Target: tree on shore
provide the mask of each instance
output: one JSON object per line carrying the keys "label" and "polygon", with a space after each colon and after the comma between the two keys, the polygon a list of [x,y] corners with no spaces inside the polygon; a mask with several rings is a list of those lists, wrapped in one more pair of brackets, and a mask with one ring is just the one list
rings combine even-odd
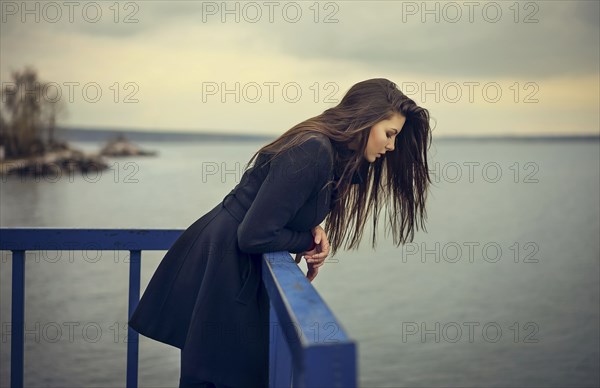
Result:
{"label": "tree on shore", "polygon": [[5,158],[16,158],[40,155],[53,149],[57,144],[55,137],[56,120],[67,113],[64,104],[56,87],[49,87],[49,83],[38,80],[37,71],[30,67],[26,67],[23,71],[14,71],[11,75],[12,81],[4,84],[1,91],[2,103],[6,116],[0,111],[0,145],[4,145]]}

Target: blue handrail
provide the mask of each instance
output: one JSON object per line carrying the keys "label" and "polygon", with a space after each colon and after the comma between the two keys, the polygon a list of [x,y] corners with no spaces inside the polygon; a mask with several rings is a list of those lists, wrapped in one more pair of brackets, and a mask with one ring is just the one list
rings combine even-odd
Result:
{"label": "blue handrail", "polygon": [[272,387],[357,387],[356,346],[348,337],[340,324],[316,290],[306,278],[288,252],[275,252],[263,255],[263,280],[270,299],[270,327],[275,332],[270,345],[269,380]]}
{"label": "blue handrail", "polygon": [[[333,387],[355,387],[357,383],[356,343],[349,339],[342,327],[312,285],[305,277],[288,252],[275,252],[263,255],[263,281],[268,292],[271,306],[270,319],[272,337],[270,343],[270,387],[303,387],[324,386]],[[0,228],[0,250],[12,251],[11,373],[11,387],[23,387],[24,355],[24,326],[25,254],[27,250],[130,250],[129,295],[128,313],[130,317],[137,306],[140,294],[141,250],[168,250],[184,230],[178,229],[114,229]],[[138,367],[139,333],[128,327],[127,360],[127,372],[126,383],[128,388],[138,387]]]}

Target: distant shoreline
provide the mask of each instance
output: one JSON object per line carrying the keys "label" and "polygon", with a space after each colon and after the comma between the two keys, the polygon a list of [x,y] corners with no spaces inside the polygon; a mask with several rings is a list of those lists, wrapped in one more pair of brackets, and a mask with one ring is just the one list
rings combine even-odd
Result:
{"label": "distant shoreline", "polygon": [[[57,135],[67,141],[92,142],[104,142],[119,134],[123,134],[131,141],[225,141],[237,142],[244,141],[271,141],[275,139],[276,135],[252,135],[229,133],[207,132],[191,132],[156,130],[157,131],[110,128],[85,128],[61,127],[57,130]],[[600,134],[596,135],[525,135],[521,136],[511,135],[468,136],[464,135],[446,136],[434,136],[434,141],[533,141],[600,141]]]}
{"label": "distant shoreline", "polygon": [[539,141],[600,141],[600,134],[598,135],[534,135],[520,136],[512,135],[500,136],[496,135],[482,136],[463,136],[459,135],[453,136],[442,136],[435,138],[435,141],[510,141],[530,141],[534,142]]}
{"label": "distant shoreline", "polygon": [[274,139],[272,136],[262,135],[254,135],[232,134],[212,132],[203,132],[159,131],[122,129],[114,128],[79,128],[61,127],[57,129],[57,135],[67,141],[94,142],[105,142],[118,135],[123,135],[130,141],[229,141],[262,141]]}

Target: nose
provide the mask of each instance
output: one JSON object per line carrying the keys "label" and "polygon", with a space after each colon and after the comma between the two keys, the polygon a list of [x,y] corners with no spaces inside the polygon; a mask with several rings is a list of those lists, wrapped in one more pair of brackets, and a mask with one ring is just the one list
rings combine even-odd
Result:
{"label": "nose", "polygon": [[392,140],[391,145],[391,149],[390,146],[389,142],[387,145],[386,143],[386,152],[389,151],[393,151],[394,149],[394,143]]}

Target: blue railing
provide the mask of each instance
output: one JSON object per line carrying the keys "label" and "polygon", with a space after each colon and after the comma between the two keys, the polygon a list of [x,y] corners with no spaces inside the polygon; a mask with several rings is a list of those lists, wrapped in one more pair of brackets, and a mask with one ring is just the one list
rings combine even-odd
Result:
{"label": "blue railing", "polygon": [[[270,299],[270,319],[271,329],[269,371],[270,387],[355,387],[357,383],[357,346],[345,333],[341,325],[287,252],[276,252],[263,255],[263,280]],[[128,317],[132,315],[139,301],[140,293],[141,250],[168,250],[184,230],[99,229],[11,228],[0,228],[0,250],[12,250],[11,372],[11,387],[23,387],[25,310],[24,300],[25,286],[25,252],[33,250],[128,250],[130,254]],[[128,388],[138,387],[138,362],[139,334],[128,327],[126,384]]]}

